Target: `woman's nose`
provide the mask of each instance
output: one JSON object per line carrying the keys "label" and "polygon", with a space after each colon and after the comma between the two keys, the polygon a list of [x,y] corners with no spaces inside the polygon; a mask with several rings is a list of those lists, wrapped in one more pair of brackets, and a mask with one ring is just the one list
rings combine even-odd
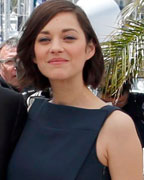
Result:
{"label": "woman's nose", "polygon": [[59,53],[63,52],[63,46],[61,41],[59,40],[53,40],[51,43],[51,45],[49,51],[52,53]]}

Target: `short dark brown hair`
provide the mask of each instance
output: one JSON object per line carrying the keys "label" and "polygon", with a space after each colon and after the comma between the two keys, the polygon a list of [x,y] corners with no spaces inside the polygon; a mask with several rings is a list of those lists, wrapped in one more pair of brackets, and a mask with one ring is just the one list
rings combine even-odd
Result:
{"label": "short dark brown hair", "polygon": [[48,78],[42,75],[37,66],[33,61],[33,60],[35,56],[34,49],[34,45],[36,38],[39,33],[43,28],[53,17],[59,13],[64,12],[71,12],[75,14],[80,25],[85,35],[87,43],[92,41],[94,43],[95,47],[95,53],[92,58],[91,58],[85,63],[83,71],[83,78],[85,85],[89,85],[94,88],[96,88],[100,82],[103,74],[104,68],[104,62],[102,53],[100,45],[95,33],[84,11],[78,6],[69,1],[65,0],[48,0],[36,8],[33,12],[23,28],[23,33],[19,41],[18,47],[17,49],[19,60],[20,58],[18,72],[21,84],[25,86],[26,85],[33,84],[36,88],[43,89],[44,89],[51,86],[50,85]]}

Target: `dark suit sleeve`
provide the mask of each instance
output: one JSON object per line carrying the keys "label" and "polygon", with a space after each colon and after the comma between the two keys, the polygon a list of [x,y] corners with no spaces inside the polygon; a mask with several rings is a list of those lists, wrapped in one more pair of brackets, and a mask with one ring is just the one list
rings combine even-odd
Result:
{"label": "dark suit sleeve", "polygon": [[27,116],[27,112],[26,107],[24,103],[23,97],[22,95],[7,88],[4,88],[0,86],[0,180],[5,180],[6,172],[8,164],[9,161],[12,153],[24,126]]}
{"label": "dark suit sleeve", "polygon": [[18,102],[18,106],[16,115],[16,119],[14,124],[11,136],[11,152],[12,152],[21,134],[25,124],[27,117],[27,110],[25,102],[23,96],[19,96]]}

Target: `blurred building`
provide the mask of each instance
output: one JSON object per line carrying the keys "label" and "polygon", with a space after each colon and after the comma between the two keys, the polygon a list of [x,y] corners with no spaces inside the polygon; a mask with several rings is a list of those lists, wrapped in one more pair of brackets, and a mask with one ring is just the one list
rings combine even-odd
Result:
{"label": "blurred building", "polygon": [[13,36],[17,36],[19,32],[21,27],[25,22],[26,20],[29,16],[33,9],[34,5],[32,0],[0,0],[0,42],[1,42]]}

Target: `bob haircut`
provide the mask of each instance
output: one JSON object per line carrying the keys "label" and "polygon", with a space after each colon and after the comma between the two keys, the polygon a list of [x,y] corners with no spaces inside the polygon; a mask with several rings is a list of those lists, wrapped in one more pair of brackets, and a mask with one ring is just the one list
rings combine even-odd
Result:
{"label": "bob haircut", "polygon": [[103,75],[104,67],[104,62],[102,53],[100,45],[95,33],[84,11],[78,6],[69,1],[65,0],[48,0],[36,8],[31,15],[26,23],[23,28],[23,33],[19,41],[18,47],[17,50],[19,60],[20,60],[18,64],[18,76],[21,83],[23,87],[24,87],[31,84],[35,86],[36,88],[44,90],[46,88],[47,88],[51,87],[48,78],[42,75],[37,66],[33,61],[33,60],[35,56],[34,47],[35,41],[37,36],[47,23],[55,16],[59,13],[64,12],[70,12],[76,15],[78,21],[85,35],[86,41],[87,43],[92,42],[94,43],[95,47],[95,53],[92,58],[91,58],[87,61],[86,62],[83,69],[83,76],[84,84],[93,88],[96,88],[100,82]]}

